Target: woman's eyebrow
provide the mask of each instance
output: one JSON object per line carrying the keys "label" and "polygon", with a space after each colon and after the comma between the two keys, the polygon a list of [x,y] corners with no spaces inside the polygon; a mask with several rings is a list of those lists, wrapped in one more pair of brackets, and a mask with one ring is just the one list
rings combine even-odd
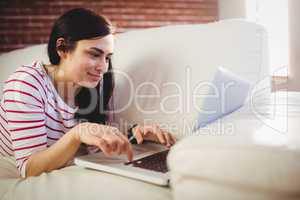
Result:
{"label": "woman's eyebrow", "polygon": [[[91,47],[90,49],[94,50],[102,54],[104,54],[104,51],[101,49],[95,47]],[[113,53],[108,53],[107,55],[111,56]]]}

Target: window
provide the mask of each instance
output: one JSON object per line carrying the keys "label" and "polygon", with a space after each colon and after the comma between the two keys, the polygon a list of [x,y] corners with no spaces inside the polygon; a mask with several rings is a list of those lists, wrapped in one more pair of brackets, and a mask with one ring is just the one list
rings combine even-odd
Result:
{"label": "window", "polygon": [[270,64],[270,68],[271,75],[276,76],[287,76],[288,62],[288,8],[288,0],[247,0],[247,17],[249,20],[265,26],[268,32],[269,42]]}

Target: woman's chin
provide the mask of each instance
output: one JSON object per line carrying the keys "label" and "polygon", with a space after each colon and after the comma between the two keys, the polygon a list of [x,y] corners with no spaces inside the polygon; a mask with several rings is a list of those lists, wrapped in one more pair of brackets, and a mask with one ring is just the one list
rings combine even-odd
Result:
{"label": "woman's chin", "polygon": [[83,81],[78,84],[82,87],[90,88],[94,88],[98,85],[99,81]]}

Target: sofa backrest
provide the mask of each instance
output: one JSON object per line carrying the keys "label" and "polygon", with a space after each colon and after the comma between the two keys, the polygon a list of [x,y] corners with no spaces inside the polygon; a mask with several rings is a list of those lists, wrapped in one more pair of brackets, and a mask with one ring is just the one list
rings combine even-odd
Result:
{"label": "sofa backrest", "polygon": [[[205,93],[205,88],[201,83],[211,80],[217,67],[222,66],[254,83],[258,83],[268,75],[268,63],[267,38],[265,30],[259,25],[239,20],[227,20],[208,24],[170,26],[133,31],[116,35],[116,42],[113,60],[113,65],[116,72],[116,84],[113,101],[115,111],[112,121],[118,124],[122,131],[126,129],[129,123],[153,123],[157,123],[181,137],[185,134],[184,128],[191,123],[198,113],[194,106],[200,106],[203,98],[195,95],[201,93]],[[0,79],[2,92],[2,84],[15,69],[23,64],[31,63],[35,60],[42,60],[48,64],[46,45],[42,44],[11,52],[0,55],[0,62],[1,72]]]}
{"label": "sofa backrest", "polygon": [[194,25],[181,25],[134,31],[121,34],[116,38],[116,48],[113,59],[114,67],[118,73],[116,73],[116,87],[114,97],[114,107],[115,111],[114,120],[123,130],[131,123],[156,123],[180,137],[190,133],[203,99],[200,95],[206,93],[205,83],[211,80],[217,67],[222,66],[255,84],[259,83],[268,77],[268,63],[267,36],[263,26],[239,20],[227,20],[214,23]]}
{"label": "sofa backrest", "polygon": [[19,67],[23,65],[29,64],[39,60],[43,61],[45,63],[49,63],[49,60],[47,54],[46,44],[42,44],[40,45],[35,45],[27,47],[27,48],[15,50],[10,52],[1,54],[0,57],[0,67],[1,71],[0,78],[0,98],[2,95],[3,85],[5,80]]}

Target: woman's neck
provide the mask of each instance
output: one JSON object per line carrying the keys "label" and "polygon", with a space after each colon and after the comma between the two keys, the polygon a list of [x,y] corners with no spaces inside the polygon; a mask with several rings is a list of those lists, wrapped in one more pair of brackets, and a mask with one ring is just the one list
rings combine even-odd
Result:
{"label": "woman's neck", "polygon": [[75,97],[78,93],[80,89],[80,86],[76,84],[68,78],[66,73],[63,70],[63,66],[51,65],[47,65],[46,68],[50,77],[51,77],[54,86],[60,96],[69,106],[74,107],[75,107]]}

